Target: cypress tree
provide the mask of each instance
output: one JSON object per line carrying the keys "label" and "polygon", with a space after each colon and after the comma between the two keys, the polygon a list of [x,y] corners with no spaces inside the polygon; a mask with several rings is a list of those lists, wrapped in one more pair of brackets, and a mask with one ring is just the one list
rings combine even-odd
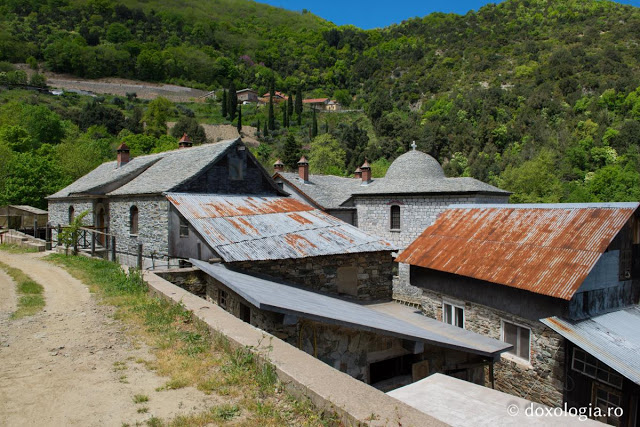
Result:
{"label": "cypress tree", "polygon": [[269,132],[268,127],[266,124],[264,127],[263,125],[263,137],[267,137],[269,136]]}
{"label": "cypress tree", "polygon": [[314,138],[318,135],[318,127],[315,107],[313,110],[312,122],[311,137]]}
{"label": "cypress tree", "polygon": [[241,133],[242,129],[242,107],[240,104],[238,107],[238,114],[237,129],[239,134]]}
{"label": "cypress tree", "polygon": [[293,94],[291,92],[287,100],[287,113],[288,121],[289,121],[293,114],[294,108],[293,98]]}
{"label": "cypress tree", "polygon": [[302,124],[302,113],[303,109],[302,96],[302,92],[300,87],[297,88],[295,103],[295,111],[297,115],[298,126]]}
{"label": "cypress tree", "polygon": [[283,109],[283,126],[284,128],[288,128],[289,127],[288,120],[287,109],[286,104]]}
{"label": "cypress tree", "polygon": [[324,131],[324,133],[329,133],[329,127],[328,122],[329,121],[325,120]]}
{"label": "cypress tree", "polygon": [[273,81],[271,84],[270,96],[269,99],[268,120],[268,126],[269,130],[274,130],[275,128],[275,123],[274,108],[273,104],[274,90]]}
{"label": "cypress tree", "polygon": [[259,135],[260,131],[260,119],[258,119],[256,129],[256,135]]}
{"label": "cypress tree", "polygon": [[237,100],[237,95],[234,83],[233,84],[233,80],[230,84],[228,98],[228,110],[230,115],[230,119],[232,122],[235,118],[235,117],[237,110],[238,101]]}
{"label": "cypress tree", "polygon": [[227,117],[228,113],[228,105],[227,94],[226,90],[223,90],[223,93],[221,109],[222,117],[225,118]]}

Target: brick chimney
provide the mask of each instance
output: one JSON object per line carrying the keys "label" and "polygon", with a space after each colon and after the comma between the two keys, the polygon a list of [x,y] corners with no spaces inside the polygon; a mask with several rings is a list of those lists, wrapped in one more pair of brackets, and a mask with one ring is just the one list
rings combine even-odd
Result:
{"label": "brick chimney", "polygon": [[298,163],[298,166],[299,178],[305,182],[309,182],[309,164],[307,160],[304,156],[302,156]]}
{"label": "brick chimney", "polygon": [[365,185],[371,182],[371,168],[367,160],[365,160],[365,161],[361,167],[360,166],[361,171],[362,185]]}
{"label": "brick chimney", "polygon": [[360,167],[359,167],[355,170],[354,175],[354,177],[360,179],[362,178],[362,171]]}
{"label": "brick chimney", "polygon": [[117,167],[119,167],[123,166],[129,162],[130,158],[130,151],[128,146],[123,142],[117,149]]}
{"label": "brick chimney", "polygon": [[189,148],[193,146],[193,144],[192,142],[186,133],[184,133],[182,137],[179,141],[179,149]]}
{"label": "brick chimney", "polygon": [[279,159],[274,163],[273,168],[274,166],[274,174],[277,173],[284,172],[284,165],[280,159]]}

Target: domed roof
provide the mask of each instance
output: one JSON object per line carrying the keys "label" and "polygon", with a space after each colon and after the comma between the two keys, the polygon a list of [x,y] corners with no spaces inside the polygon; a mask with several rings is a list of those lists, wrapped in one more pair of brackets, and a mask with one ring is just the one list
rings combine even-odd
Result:
{"label": "domed roof", "polygon": [[446,177],[441,166],[437,160],[431,156],[423,152],[415,150],[411,150],[400,156],[392,162],[385,176],[386,179],[441,179]]}

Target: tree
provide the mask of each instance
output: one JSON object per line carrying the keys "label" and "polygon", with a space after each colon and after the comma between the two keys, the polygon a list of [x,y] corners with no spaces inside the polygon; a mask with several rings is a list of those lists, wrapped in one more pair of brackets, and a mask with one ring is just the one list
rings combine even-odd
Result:
{"label": "tree", "polygon": [[29,84],[32,86],[39,87],[43,87],[43,88],[47,86],[47,81],[46,77],[42,74],[41,74],[37,72],[31,76]]}
{"label": "tree", "polygon": [[230,120],[232,121],[236,118],[235,117],[237,110],[238,102],[237,95],[234,83],[233,84],[233,80],[230,84],[228,96],[228,112],[230,116]]}
{"label": "tree", "polygon": [[260,131],[260,119],[258,119],[256,129],[256,135],[259,135]]}
{"label": "tree", "polygon": [[296,93],[295,104],[295,113],[296,111],[298,125],[302,125],[302,116],[303,108],[302,91],[300,87],[298,86]]}
{"label": "tree", "polygon": [[272,80],[270,88],[269,106],[268,113],[268,126],[269,130],[274,130],[275,128],[275,118],[274,113],[273,98],[275,94],[274,84],[273,80]]}
{"label": "tree", "polygon": [[126,118],[124,128],[135,134],[140,134],[144,132],[143,119],[144,112],[141,107],[135,106],[133,109],[130,117]]}
{"label": "tree", "polygon": [[223,118],[227,118],[228,114],[228,105],[227,92],[225,88],[223,91],[223,95],[221,105],[221,114]]}
{"label": "tree", "polygon": [[292,134],[288,134],[284,144],[282,160],[286,167],[292,170],[297,170],[297,164],[301,156],[299,144],[297,142],[295,138]]}
{"label": "tree", "polygon": [[283,113],[283,126],[284,128],[288,128],[289,127],[289,123],[288,118],[286,104],[283,109],[282,107]]}
{"label": "tree", "polygon": [[89,210],[85,210],[78,215],[74,217],[68,227],[65,227],[58,237],[58,242],[65,246],[65,254],[68,255],[68,251],[69,247],[73,247],[73,255],[77,255],[77,248],[80,237],[79,232],[81,227],[85,226],[83,219],[91,212]]}
{"label": "tree", "polygon": [[292,92],[287,98],[286,109],[288,120],[289,121],[293,114],[294,110],[294,100]]}
{"label": "tree", "polygon": [[346,155],[345,151],[341,148],[340,143],[336,138],[329,134],[324,134],[314,138],[311,144],[311,149],[309,155],[310,159],[310,172],[318,174],[344,175],[343,165],[345,164]]}
{"label": "tree", "polygon": [[312,138],[315,138],[318,134],[318,127],[316,114],[316,110],[317,109],[313,108],[312,120],[312,124],[311,133]]}
{"label": "tree", "polygon": [[238,107],[238,113],[237,128],[239,135],[242,131],[242,107],[240,104]]}
{"label": "tree", "polygon": [[176,139],[181,138],[186,133],[194,144],[203,144],[207,142],[206,133],[202,125],[200,125],[196,119],[189,117],[183,116],[178,119],[175,125],[171,130],[171,136]]}
{"label": "tree", "polygon": [[169,100],[163,97],[158,97],[149,103],[147,109],[144,114],[143,120],[146,124],[145,134],[159,137],[167,134],[167,126],[166,124],[168,117],[173,105]]}
{"label": "tree", "polygon": [[104,126],[111,135],[116,135],[124,128],[126,123],[125,118],[121,111],[117,109],[108,107],[94,100],[90,100],[83,108],[78,121],[78,125],[81,129],[86,131],[89,127],[97,125],[100,126]]}

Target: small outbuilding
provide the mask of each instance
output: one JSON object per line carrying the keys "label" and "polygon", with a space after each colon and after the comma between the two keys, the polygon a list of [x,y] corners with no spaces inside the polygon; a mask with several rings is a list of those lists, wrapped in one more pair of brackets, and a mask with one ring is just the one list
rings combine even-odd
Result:
{"label": "small outbuilding", "polygon": [[13,229],[33,234],[34,230],[34,225],[37,230],[45,230],[48,222],[48,212],[38,208],[26,205],[8,205],[0,207],[0,228],[7,229]]}

